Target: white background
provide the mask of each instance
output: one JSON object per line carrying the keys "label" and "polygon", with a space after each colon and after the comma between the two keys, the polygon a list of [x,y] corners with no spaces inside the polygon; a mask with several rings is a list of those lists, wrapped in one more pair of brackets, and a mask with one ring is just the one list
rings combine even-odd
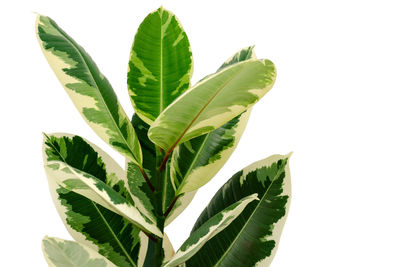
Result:
{"label": "white background", "polygon": [[40,248],[41,238],[45,235],[70,238],[54,208],[49,194],[41,156],[42,132],[67,132],[80,135],[99,145],[122,163],[122,158],[98,138],[84,122],[49,67],[41,52],[34,33],[35,12],[50,16],[89,52],[114,87],[121,103],[129,115],[133,114],[126,87],[126,72],[130,47],[137,28],[147,14],[162,5],[176,14],[184,26],[192,46],[195,67],[193,82],[214,71],[224,60],[243,47],[255,44],[258,57],[271,59],[277,65],[278,75],[274,88],[255,106],[246,131],[235,153],[214,179],[200,190],[192,204],[167,230],[175,249],[185,240],[198,215],[221,185],[235,172],[255,161],[276,153],[284,154],[294,151],[290,164],[292,173],[293,195],[291,208],[278,251],[272,266],[277,267],[400,266],[399,250],[400,230],[399,206],[400,202],[399,138],[400,96],[400,19],[398,1],[340,1],[283,1],[98,1],[2,1],[0,5],[1,38],[0,61],[1,88],[0,107],[1,125],[0,152],[1,157],[0,222],[1,266],[46,266]]}

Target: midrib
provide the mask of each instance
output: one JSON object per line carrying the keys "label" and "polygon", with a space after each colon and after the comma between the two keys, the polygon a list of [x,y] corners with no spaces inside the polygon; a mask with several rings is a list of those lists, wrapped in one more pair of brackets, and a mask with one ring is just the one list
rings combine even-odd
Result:
{"label": "midrib", "polygon": [[281,171],[275,175],[269,187],[263,196],[260,200],[255,208],[249,217],[245,224],[240,231],[233,240],[228,248],[221,257],[218,261],[214,266],[214,267],[218,267],[221,262],[225,259],[228,253],[232,248],[234,244],[235,244],[239,237],[247,226],[250,221],[250,220],[256,212],[259,207],[268,194],[268,193],[276,179],[281,173],[283,171]]}

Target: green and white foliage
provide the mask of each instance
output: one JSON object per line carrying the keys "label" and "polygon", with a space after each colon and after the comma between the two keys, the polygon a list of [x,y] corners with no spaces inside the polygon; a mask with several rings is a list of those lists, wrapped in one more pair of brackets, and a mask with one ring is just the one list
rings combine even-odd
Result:
{"label": "green and white foliage", "polygon": [[[46,174],[49,180],[53,180],[62,187],[81,195],[122,216],[140,229],[148,233],[153,233],[158,236],[162,236],[162,234],[155,224],[157,223],[146,216],[136,207],[123,196],[117,192],[110,186],[95,176],[87,172],[81,167],[87,164],[83,161],[81,166],[77,167],[71,166],[66,159],[68,156],[67,142],[66,138],[57,139],[57,138],[46,137],[44,144],[45,157],[44,158]],[[76,153],[69,155],[74,157]]]}
{"label": "green and white foliage", "polygon": [[[171,175],[176,195],[187,192],[194,191],[209,181],[216,174],[229,158],[236,147],[245,128],[250,114],[250,109],[242,114],[234,118],[216,130],[192,139],[185,142],[176,147],[173,152],[171,162]],[[239,51],[221,65],[217,72],[229,66],[245,60],[256,58],[252,45]]]}
{"label": "green and white foliage", "polygon": [[190,236],[183,244],[172,259],[165,264],[164,267],[173,267],[185,262],[193,256],[197,251],[203,247],[206,242],[215,236],[222,231],[240,215],[248,204],[253,201],[258,199],[256,194],[252,194],[251,196],[245,197],[221,211],[208,220],[204,223],[190,235]]}
{"label": "green and white foliage", "polygon": [[151,124],[166,107],[181,94],[189,88],[193,70],[192,55],[188,38],[181,25],[175,15],[162,7],[157,10],[149,14],[140,25],[135,37],[130,56],[128,76],[128,87],[132,102],[136,112],[147,124]]}
{"label": "green and white foliage", "polygon": [[[69,232],[75,240],[90,247],[108,258],[118,266],[133,266],[137,261],[137,255],[141,245],[139,238],[139,229],[122,216],[109,210],[89,199],[79,194],[69,190],[59,185],[55,179],[48,179],[50,190],[52,196],[58,212]],[[51,153],[59,151],[66,163],[75,168],[86,172],[94,176],[112,188],[118,193],[129,200],[130,196],[123,181],[117,178],[124,176],[124,172],[116,162],[103,151],[99,148],[80,137],[62,133],[52,135],[44,142],[56,149],[50,150],[44,150],[44,152]],[[47,160],[47,153],[43,159]]]}
{"label": "green and white foliage", "polygon": [[42,249],[46,260],[49,266],[54,267],[79,267],[83,266],[88,267],[118,267],[106,258],[88,247],[73,241],[70,241],[52,237],[45,237],[42,241]]}
{"label": "green and white foliage", "polygon": [[95,63],[82,47],[78,44],[51,19],[49,17],[38,15],[36,26],[38,41],[47,60],[58,78],[75,105],[85,120],[98,135],[115,149],[138,164],[142,165],[142,158],[140,146],[135,133],[129,119],[120,105],[114,92],[109,82],[99,70]]}
{"label": "green and white foliage", "polygon": [[272,62],[268,60],[250,59],[227,67],[201,81],[183,94],[164,110],[154,122],[149,130],[149,139],[168,153],[171,153],[173,148],[177,145],[186,141],[214,130],[220,127],[249,108],[254,104],[271,89],[275,79],[276,73],[275,68]]}
{"label": "green and white foliage", "polygon": [[192,53],[187,36],[175,15],[161,7],[148,15],[140,25],[131,48],[127,78],[128,90],[135,112],[131,121],[122,108],[110,84],[87,53],[49,17],[38,15],[36,26],[37,38],[44,54],[53,70],[80,113],[92,129],[107,143],[125,157],[124,169],[100,148],[79,136],[62,133],[44,135],[43,158],[51,195],[63,223],[76,242],[46,237],[43,241],[43,251],[49,266],[116,266],[120,267],[219,266],[269,266],[274,256],[288,211],[290,199],[290,177],[288,163],[289,156],[276,155],[253,164],[234,175],[216,194],[195,224],[190,235],[176,253],[164,230],[191,202],[198,189],[212,179],[229,158],[236,147],[246,126],[253,105],[270,90],[275,81],[276,71],[272,61],[256,58],[253,46],[243,48],[223,63],[217,71],[205,77],[191,87],[193,67]]}
{"label": "green and white foliage", "polygon": [[210,218],[246,195],[257,193],[260,201],[251,203],[246,208],[232,223],[202,247],[185,265],[190,266],[269,266],[274,256],[280,237],[281,232],[288,213],[291,191],[290,175],[288,162],[289,156],[275,155],[257,162],[245,168],[234,175],[215,195],[198,219],[192,230],[192,234],[196,233]]}

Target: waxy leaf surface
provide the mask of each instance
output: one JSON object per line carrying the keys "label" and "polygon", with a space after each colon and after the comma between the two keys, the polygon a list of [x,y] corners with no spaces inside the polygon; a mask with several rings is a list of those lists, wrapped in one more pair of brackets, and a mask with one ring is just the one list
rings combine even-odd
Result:
{"label": "waxy leaf surface", "polygon": [[36,26],[38,40],[46,59],[78,110],[89,125],[103,140],[125,156],[140,165],[142,164],[142,155],[138,140],[129,119],[122,108],[117,99],[116,95],[108,81],[100,71],[88,53],[66,33],[49,17],[38,15]]}
{"label": "waxy leaf surface", "polygon": [[256,194],[252,194],[251,196],[245,197],[221,211],[205,222],[197,229],[191,233],[190,237],[184,242],[180,248],[172,258],[172,259],[165,264],[164,267],[173,267],[185,262],[189,259],[199,250],[211,239],[220,232],[222,231],[240,215],[248,204],[258,199]]}
{"label": "waxy leaf surface", "polygon": [[207,243],[191,258],[186,262],[186,266],[230,266],[257,266],[261,267],[269,266],[275,254],[283,227],[288,211],[291,192],[290,176],[288,162],[289,156],[275,155],[257,162],[245,168],[234,175],[215,195],[198,219],[191,233],[195,233],[210,218],[246,195],[257,193],[260,201],[251,203],[246,208],[232,223]]}
{"label": "waxy leaf surface", "polygon": [[216,73],[206,78],[198,83],[179,97],[166,109],[156,119],[149,130],[149,139],[168,153],[171,153],[175,146],[186,141],[214,130],[220,127],[249,108],[271,89],[275,79],[275,68],[271,61],[265,60],[250,59],[227,67]]}
{"label": "waxy leaf surface", "polygon": [[90,248],[86,246],[73,241],[64,240],[59,238],[49,237],[45,237],[42,241],[42,248],[45,258],[47,262],[50,267],[83,267],[81,266],[90,267],[118,267],[106,258]]}
{"label": "waxy leaf surface", "polygon": [[[140,230],[122,216],[107,209],[93,201],[81,195],[67,189],[61,186],[53,179],[48,179],[51,194],[57,210],[71,236],[78,242],[90,247],[104,256],[118,266],[135,266],[141,244],[139,237]],[[55,153],[56,159],[61,154],[66,163],[75,168],[83,171],[94,176],[112,188],[123,197],[130,199],[130,195],[125,185],[124,181],[117,179],[124,176],[124,172],[120,166],[107,154],[99,148],[80,137],[67,134],[53,134],[46,142],[55,148],[51,153]]]}
{"label": "waxy leaf surface", "polygon": [[188,38],[181,25],[175,15],[162,7],[157,10],[149,14],[140,25],[135,37],[130,56],[128,76],[128,88],[132,103],[137,113],[146,123],[151,125],[162,111],[190,86],[190,80],[193,72],[192,55]]}
{"label": "waxy leaf surface", "polygon": [[155,221],[145,215],[146,211],[141,212],[133,203],[132,199],[123,196],[116,191],[100,179],[80,168],[76,168],[70,165],[65,158],[65,146],[63,141],[53,137],[46,137],[43,148],[45,152],[44,155],[45,169],[49,180],[55,181],[59,185],[70,191],[77,193],[126,218],[131,223],[140,229],[148,233],[153,233],[158,236],[162,236],[162,234],[156,225]]}

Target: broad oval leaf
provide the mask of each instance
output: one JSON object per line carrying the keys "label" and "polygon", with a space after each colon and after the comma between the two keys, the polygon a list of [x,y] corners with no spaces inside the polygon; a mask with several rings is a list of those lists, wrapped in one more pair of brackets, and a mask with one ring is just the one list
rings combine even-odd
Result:
{"label": "broad oval leaf", "polygon": [[130,201],[101,180],[87,172],[79,168],[75,168],[68,164],[67,160],[65,158],[66,149],[65,142],[58,142],[57,138],[46,137],[44,143],[44,159],[46,174],[48,175],[48,179],[54,181],[62,187],[81,195],[122,216],[126,218],[128,221],[147,233],[153,233],[158,236],[162,236],[161,232],[156,225],[155,221],[148,217],[136,207],[132,204],[133,200]]}
{"label": "broad oval leaf", "polygon": [[49,17],[38,15],[36,25],[37,34],[38,40],[46,59],[75,105],[83,117],[89,125],[101,138],[115,149],[141,166],[142,162],[142,158],[141,149],[134,130],[129,119],[120,105],[114,92],[109,82],[99,70],[95,63],[82,47],[78,44],[68,35]]}
{"label": "broad oval leaf", "polygon": [[[75,240],[93,249],[101,254],[118,266],[126,267],[135,266],[138,259],[138,254],[142,244],[139,235],[140,230],[134,226],[126,219],[120,215],[109,210],[89,199],[65,188],[56,183],[54,179],[48,179],[50,191],[57,210],[68,231]],[[59,147],[65,161],[73,167],[86,172],[94,176],[111,187],[128,200],[130,196],[123,180],[119,180],[118,177],[123,177],[124,173],[122,169],[110,156],[93,144],[78,136],[60,133],[51,135],[53,145]]]}
{"label": "broad oval leaf", "polygon": [[[166,220],[167,225],[173,220],[184,210],[194,197],[196,185],[200,187],[212,178],[226,162],[236,147],[245,128],[250,113],[250,109],[219,128],[211,132],[187,141],[181,144],[174,149],[171,160],[171,178],[175,191],[178,187],[176,195],[181,194]],[[242,49],[236,53],[223,63],[217,71],[219,71],[233,64],[253,58],[255,60],[254,46],[250,46]],[[199,149],[195,149],[196,145],[201,144]],[[190,191],[190,193],[179,193],[182,192]],[[184,187],[185,183],[189,185]],[[181,184],[183,186],[178,188]]]}
{"label": "broad oval leaf", "polygon": [[[253,201],[258,199],[256,194],[252,194],[252,195],[245,197],[221,211],[202,224],[199,228],[192,232],[190,236],[182,245],[171,260],[166,263],[163,267],[173,267],[185,262],[189,259],[199,250],[211,239],[226,228],[231,223],[240,215],[248,204]],[[209,266],[208,264],[203,266]]]}
{"label": "broad oval leaf", "polygon": [[260,201],[251,203],[245,209],[230,225],[209,241],[191,258],[186,262],[186,266],[250,266],[258,266],[262,267],[269,266],[274,256],[288,211],[291,192],[290,176],[288,162],[289,156],[275,155],[257,162],[237,173],[218,191],[200,216],[192,229],[192,233],[196,232],[210,218],[239,199],[249,194],[257,193]]}
{"label": "broad oval leaf", "polygon": [[118,267],[115,265],[106,258],[90,248],[86,246],[73,241],[70,241],[58,238],[50,237],[45,237],[42,241],[42,249],[46,260],[49,266],[54,267],[83,267],[81,266],[90,267]]}
{"label": "broad oval leaf", "polygon": [[271,89],[275,79],[275,68],[272,62],[268,60],[261,60],[251,59],[227,67],[201,81],[174,101],[170,106],[162,112],[152,125],[149,131],[149,139],[168,153],[171,153],[173,148],[177,145],[193,138],[209,132],[218,128],[251,107],[254,104]]}
{"label": "broad oval leaf", "polygon": [[173,13],[161,7],[157,10],[149,14],[140,25],[135,37],[131,51],[129,63],[128,78],[128,88],[132,103],[136,112],[146,123],[151,125],[162,111],[190,86],[190,80],[193,72],[192,55],[188,38],[177,18]]}

